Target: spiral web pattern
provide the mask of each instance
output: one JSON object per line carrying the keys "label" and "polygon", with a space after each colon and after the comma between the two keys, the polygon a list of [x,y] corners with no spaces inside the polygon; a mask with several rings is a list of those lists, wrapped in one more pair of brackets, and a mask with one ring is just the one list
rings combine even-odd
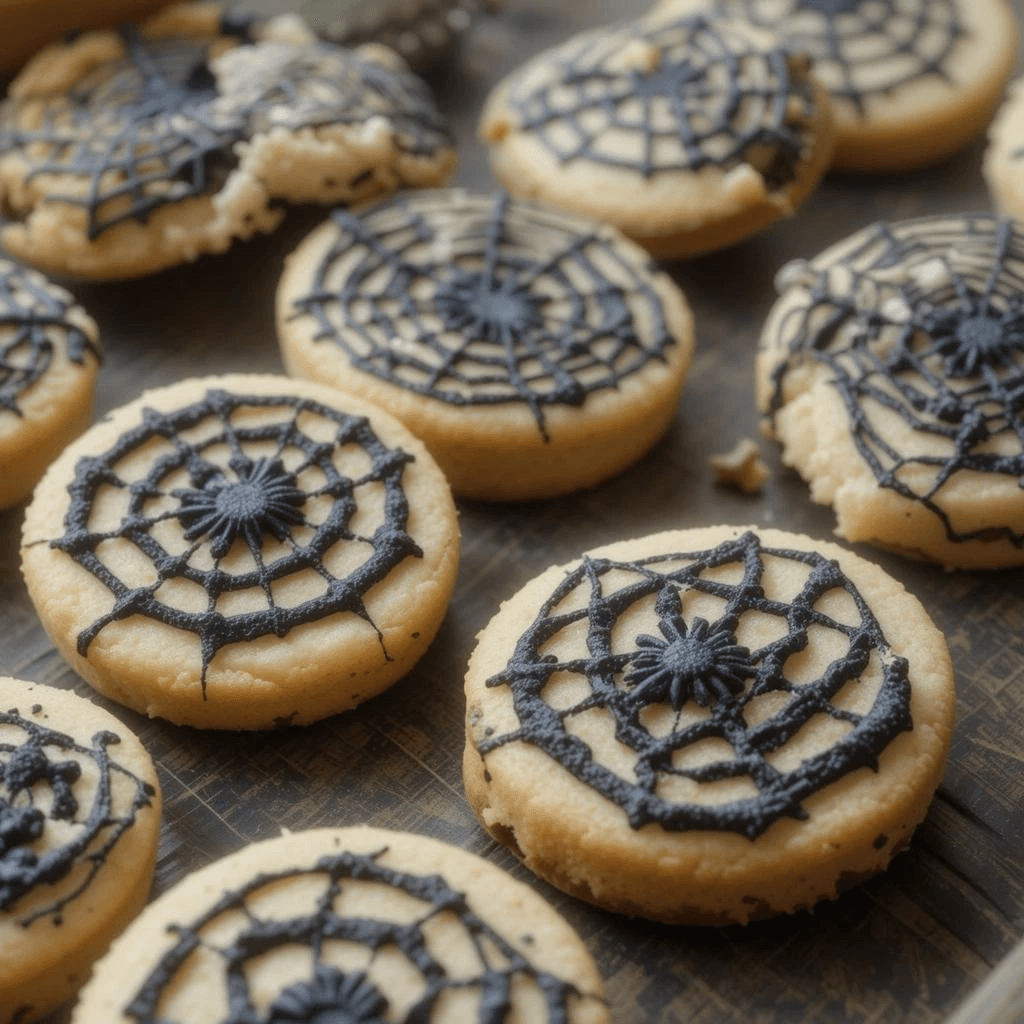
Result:
{"label": "spiral web pattern", "polygon": [[51,366],[57,346],[63,346],[72,362],[81,365],[87,353],[99,360],[99,350],[82,329],[68,320],[67,313],[73,302],[69,296],[55,290],[36,274],[5,261],[0,261],[0,409],[20,416],[18,398],[45,375]]}
{"label": "spiral web pattern", "polygon": [[36,101],[9,100],[0,107],[0,143],[5,151],[24,151],[30,176],[57,175],[57,184],[47,199],[85,208],[90,240],[124,220],[145,221],[158,208],[214,192],[237,165],[236,144],[273,128],[295,132],[331,124],[362,124],[376,115],[388,118],[396,148],[410,154],[431,153],[450,144],[449,135],[424,83],[409,73],[387,69],[334,46],[252,42],[248,20],[223,23],[222,35],[242,40],[238,49],[227,54],[232,79],[225,87],[208,64],[208,50],[216,40],[141,39],[131,27],[121,30],[126,54],[91,71],[65,95],[51,97],[44,102],[39,125]]}
{"label": "spiral web pattern", "polygon": [[[568,1024],[575,991],[566,982],[537,968],[470,909],[463,894],[451,888],[441,876],[394,870],[378,862],[381,856],[345,852],[323,859],[311,869],[268,873],[224,896],[196,921],[173,928],[178,938],[123,1010],[137,1024],[185,1024],[173,1005],[189,1005],[190,968],[200,957],[207,968],[201,981],[203,1006],[228,1008],[209,1017],[209,1024],[306,1024],[313,1021],[342,1021],[348,1024],[383,1024],[384,1020],[439,1024],[452,1018],[449,997],[458,994],[467,1019],[483,1024],[505,1021],[514,995],[521,1001],[525,990],[534,990],[544,1011],[537,1024]],[[309,951],[309,973],[276,992],[255,993],[252,979],[280,953],[294,963],[297,948]],[[407,980],[413,975],[415,992],[404,1005],[388,997],[375,980],[375,967],[380,960]],[[301,899],[276,913],[260,909],[260,897],[273,890],[286,891],[290,881],[302,881]],[[394,905],[396,894],[416,909],[393,921],[375,908]],[[471,949],[476,967],[454,966],[448,949]],[[368,909],[357,914],[343,910],[350,896]],[[205,987],[214,974],[220,974],[221,991]],[[373,903],[373,892],[388,895],[387,903]],[[318,883],[319,894],[309,896],[309,883]],[[348,963],[340,963],[336,950],[343,950]]]}
{"label": "spiral web pattern", "polygon": [[[77,464],[63,536],[51,541],[110,590],[112,606],[77,637],[78,650],[84,657],[92,640],[110,623],[138,614],[198,636],[204,685],[208,665],[221,647],[267,635],[284,636],[292,628],[341,612],[355,614],[375,630],[362,597],[404,559],[422,553],[406,530],[408,505],[402,483],[403,469],[413,456],[382,444],[365,418],[349,415],[311,400],[287,395],[238,395],[211,389],[202,400],[173,411],[145,410],[140,423],[103,454],[82,458]],[[120,575],[141,556],[149,569]],[[198,589],[203,596],[199,604],[185,600],[183,591]],[[332,572],[332,559],[340,555],[345,571]],[[292,596],[291,583],[304,585],[298,597]],[[109,541],[132,545],[129,553]],[[235,611],[242,596],[248,610]]]}
{"label": "spiral web pattern", "polygon": [[[482,755],[517,741],[538,746],[581,781],[621,807],[635,830],[654,821],[667,830],[710,829],[733,831],[754,839],[781,817],[806,817],[800,801],[859,767],[877,768],[877,758],[897,734],[911,727],[907,663],[890,652],[880,627],[859,593],[835,562],[813,552],[766,549],[752,532],[710,550],[653,556],[626,563],[590,556],[566,574],[520,639],[506,668],[488,681],[489,686],[510,688],[520,727],[505,734],[492,734],[477,746]],[[613,721],[615,740],[631,752],[631,773],[611,768],[573,729],[573,721],[596,710]],[[720,803],[667,799],[659,790],[671,778],[692,780],[698,787],[741,778],[755,786],[756,795]],[[819,714],[844,725],[840,739],[786,768],[778,758],[807,723]],[[787,660],[819,642],[826,633],[839,649],[816,678],[793,681],[787,677]],[[802,567],[803,585],[791,599],[774,599],[765,592],[766,567],[773,561]],[[776,638],[756,649],[743,648],[736,640],[748,616],[771,618]],[[634,633],[626,624],[641,606],[652,606],[660,614],[664,640]],[[877,658],[881,680],[866,710],[852,711],[849,699]],[[713,596],[721,611],[712,621],[681,616],[689,593]],[[675,726],[666,732],[647,729],[649,708],[660,703],[675,707]],[[843,591],[853,612],[837,618],[819,607],[824,596]],[[553,704],[549,683],[569,681],[585,695]],[[687,762],[687,753],[712,740],[728,756]],[[689,680],[697,708],[682,716],[691,695],[680,692],[669,680]],[[776,709],[766,717],[754,710],[767,697]],[[574,654],[578,635],[585,634],[586,654]],[[661,665],[651,665],[651,652],[661,644]],[[705,684],[703,699],[695,684]]]}
{"label": "spiral web pattern", "polygon": [[[1003,525],[959,531],[943,505],[943,488],[964,473],[1024,479],[1024,239],[1012,221],[981,214],[962,218],[935,217],[895,224],[879,224],[858,235],[830,265],[797,267],[786,280],[807,288],[807,299],[791,309],[778,329],[787,354],[775,370],[771,414],[781,406],[784,381],[791,368],[810,357],[828,367],[833,386],[842,397],[855,446],[880,485],[924,506],[940,519],[952,541],[999,537],[1021,547],[1024,538]],[[892,441],[884,420],[887,413],[896,413],[920,441],[901,450]]]}
{"label": "spiral web pattern", "polygon": [[717,0],[716,10],[722,14],[739,17],[779,34],[793,50],[807,53],[814,61],[814,71],[833,96],[850,104],[862,115],[865,97],[887,94],[919,79],[935,76],[948,78],[946,66],[955,47],[965,34],[953,0]]}
{"label": "spiral web pattern", "polygon": [[[294,300],[295,316],[308,315],[316,320],[316,339],[338,345],[354,366],[403,388],[452,405],[527,404],[543,435],[545,408],[554,405],[580,406],[593,391],[611,388],[663,353],[673,341],[647,266],[575,218],[500,196],[491,199],[425,192],[398,197],[356,215],[336,210],[332,216],[338,235],[314,274],[311,292]],[[453,218],[453,203],[463,216]]]}
{"label": "spiral web pattern", "polygon": [[[13,710],[0,713],[0,911],[14,916],[24,928],[46,915],[59,920],[62,910],[85,892],[124,832],[133,825],[137,812],[150,804],[154,789],[112,759],[107,749],[121,741],[116,734],[104,731],[93,736],[91,747],[82,746],[67,735],[45,727]],[[24,897],[43,887],[54,894],[52,900],[39,903],[30,911],[18,911]],[[98,778],[87,788],[78,785],[85,763],[93,766]],[[51,846],[57,833],[66,836],[61,846]],[[48,822],[60,823],[60,830],[46,828]],[[92,798],[87,806],[80,801],[86,794]]]}
{"label": "spiral web pattern", "polygon": [[768,47],[740,24],[695,15],[663,24],[638,21],[616,29],[584,33],[544,58],[556,66],[551,78],[531,86],[525,73],[513,80],[506,100],[516,116],[517,129],[530,134],[560,162],[588,161],[637,172],[647,179],[666,172],[695,171],[708,166],[728,168],[747,162],[759,170],[770,188],[778,188],[794,179],[807,139],[807,127],[816,106],[813,91],[805,76],[794,72],[785,50]]}

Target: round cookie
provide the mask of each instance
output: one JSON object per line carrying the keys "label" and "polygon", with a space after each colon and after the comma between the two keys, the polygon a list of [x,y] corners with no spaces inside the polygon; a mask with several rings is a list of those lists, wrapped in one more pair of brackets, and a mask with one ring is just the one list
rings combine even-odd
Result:
{"label": "round cookie", "polygon": [[1018,79],[1011,85],[1008,96],[991,127],[982,169],[994,206],[999,212],[1024,220],[1024,129],[1024,79]]}
{"label": "round cookie", "polygon": [[393,1021],[529,1024],[606,1024],[610,1020],[597,970],[577,935],[536,893],[480,858],[428,837],[365,827],[301,832],[254,844],[191,875],[150,906],[101,963],[73,1013],[73,1024],[182,1024],[196,1020],[194,1007],[204,1006],[203,1021],[332,1022],[358,1024]]}
{"label": "round cookie", "polygon": [[100,360],[97,326],[67,292],[35,272],[0,259],[0,509],[10,507],[27,497],[47,466],[71,440],[86,428],[91,417],[94,386]]}
{"label": "round cookie", "polygon": [[44,49],[17,75],[0,110],[0,195],[10,220],[0,231],[0,241],[16,257],[50,271],[89,279],[133,278],[228,248],[232,241],[274,229],[283,217],[280,201],[333,203],[365,200],[405,185],[439,184],[451,173],[455,158],[450,136],[427,89],[392,51],[375,45],[352,51],[321,42],[294,15],[261,20],[225,13],[214,3],[174,4],[136,27],[86,33]]}
{"label": "round cookie", "polygon": [[838,534],[851,541],[864,541],[953,568],[988,568],[1024,564],[1024,424],[1020,389],[1024,365],[1024,235],[1013,221],[978,215],[946,215],[868,227],[806,262],[798,260],[781,270],[777,282],[780,295],[764,326],[757,358],[757,399],[765,430],[782,444],[782,458],[809,482],[814,501],[834,506]]}
{"label": "round cookie", "polygon": [[109,713],[70,692],[0,676],[0,863],[0,1020],[22,1024],[37,1020],[71,997],[84,982],[93,962],[146,903],[153,875],[159,831],[161,800],[154,765],[137,738]]}
{"label": "round cookie", "polygon": [[522,857],[527,867],[565,891],[612,911],[675,923],[721,925],[802,909],[885,867],[924,816],[945,764],[954,708],[953,673],[944,640],[918,602],[877,567],[831,544],[776,530],[713,527],[664,533],[608,546],[541,574],[507,602],[481,633],[466,676],[467,724],[464,777],[468,799],[486,829]]}
{"label": "round cookie", "polygon": [[747,24],[703,14],[669,12],[584,32],[541,54],[503,80],[488,97],[479,126],[495,175],[514,195],[545,201],[612,224],[663,259],[721,248],[761,230],[794,211],[818,183],[832,155],[833,129],[827,96],[808,74],[805,58],[788,54],[777,37]]}
{"label": "round cookie", "polygon": [[404,676],[425,652],[445,615],[457,571],[459,540],[454,506],[445,478],[420,442],[386,412],[332,389],[275,376],[234,375],[184,381],[143,395],[89,430],[50,467],[26,513],[21,563],[29,594],[50,637],[75,670],[104,695],[151,716],[203,728],[259,729],[308,723],[359,704]]}
{"label": "round cookie", "polygon": [[517,500],[550,497],[595,485],[638,459],[664,433],[673,417],[693,349],[693,318],[677,286],[650,264],[650,256],[613,229],[552,209],[499,196],[477,196],[458,189],[406,193],[354,213],[338,210],[290,256],[278,291],[277,320],[284,362],[289,371],[359,395],[388,409],[423,440],[446,474],[455,494],[478,499]]}
{"label": "round cookie", "polygon": [[[739,17],[777,33],[789,46],[812,57],[814,76],[829,90],[837,133],[832,168],[859,172],[903,171],[919,167],[954,153],[983,131],[998,105],[1016,59],[1017,22],[1011,7],[1003,0],[698,0],[698,5],[721,16]],[[692,11],[695,0],[662,0],[659,11]]]}

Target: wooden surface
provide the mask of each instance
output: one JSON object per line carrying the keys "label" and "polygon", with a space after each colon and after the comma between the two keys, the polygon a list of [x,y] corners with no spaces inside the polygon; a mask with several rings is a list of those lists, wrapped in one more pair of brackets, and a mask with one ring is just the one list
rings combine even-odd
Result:
{"label": "wooden surface", "polygon": [[[829,537],[832,513],[811,504],[802,481],[780,467],[774,447],[762,445],[773,474],[760,495],[750,497],[715,486],[706,459],[757,431],[751,398],[752,355],[761,322],[773,299],[773,274],[787,258],[811,254],[872,220],[989,206],[980,172],[981,142],[956,159],[914,175],[877,179],[831,177],[795,218],[728,252],[672,266],[698,317],[698,352],[678,415],[666,438],[639,464],[590,494],[518,507],[460,502],[464,554],[455,598],[438,638],[421,665],[389,692],[356,711],[310,727],[260,735],[197,732],[111,709],[138,732],[157,761],[167,804],[155,891],[161,892],[189,871],[281,829],[366,822],[433,835],[482,855],[523,880],[532,877],[479,828],[463,797],[460,773],[463,732],[462,674],[476,635],[502,601],[543,568],[605,542],[671,527],[757,522]],[[1024,931],[1024,574],[1019,571],[952,574],[864,549],[921,599],[948,637],[958,675],[958,721],[948,770],[926,822],[887,872],[811,913],[729,929],[668,928],[605,914],[532,881],[580,932],[598,960],[616,1021],[709,1024],[713,1022],[937,1022],[952,1014],[984,981]],[[98,394],[98,413],[132,398],[142,389],[201,372],[281,369],[272,326],[273,292],[283,256],[323,215],[302,209],[276,235],[146,281],[75,288],[78,296],[102,326],[107,355]],[[623,1],[508,0],[504,14],[480,22],[436,89],[461,141],[460,183],[487,190],[492,184],[473,130],[481,101],[494,80],[528,55],[580,28],[641,8]],[[60,659],[38,624],[20,579],[17,550],[22,509],[0,514],[0,672],[92,694]]]}

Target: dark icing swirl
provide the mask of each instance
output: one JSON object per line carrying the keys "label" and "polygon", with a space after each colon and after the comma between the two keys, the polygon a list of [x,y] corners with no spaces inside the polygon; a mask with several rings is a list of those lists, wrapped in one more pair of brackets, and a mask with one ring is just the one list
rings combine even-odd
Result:
{"label": "dark icing swirl", "polygon": [[[611,29],[585,33],[542,58],[558,69],[553,79],[529,84],[531,65],[511,80],[506,99],[520,131],[528,133],[561,163],[584,161],[633,171],[648,179],[668,172],[695,171],[711,166],[728,169],[747,163],[759,171],[770,189],[783,187],[795,178],[809,141],[809,125],[816,111],[815,93],[803,69],[780,46],[767,45],[740,23],[697,15],[672,20],[638,21]],[[629,54],[647,49],[649,57],[631,62]]]}
{"label": "dark icing swirl", "polygon": [[[860,768],[876,769],[879,756],[898,734],[911,728],[909,679],[906,660],[891,653],[880,627],[860,593],[836,563],[814,552],[765,548],[756,535],[749,533],[702,552],[658,554],[628,562],[588,557],[567,573],[543,604],[536,619],[519,638],[509,663],[486,684],[510,689],[519,726],[503,734],[491,732],[476,744],[482,756],[510,742],[535,745],[580,781],[620,807],[635,830],[653,822],[670,831],[708,829],[738,832],[753,840],[782,817],[806,818],[802,800]],[[595,710],[612,717],[616,740],[635,754],[632,779],[602,764],[587,742],[572,732],[572,719]],[[755,786],[756,795],[720,803],[682,802],[659,795],[659,784],[677,777],[702,785],[742,778]],[[772,762],[811,719],[820,714],[844,725],[846,732],[832,744],[786,769]],[[820,642],[811,635],[834,637],[841,649],[816,679],[794,682],[787,676],[787,660]],[[787,601],[769,597],[763,588],[767,561],[799,566],[804,576],[800,591]],[[778,623],[780,636],[754,651],[736,642],[736,633],[745,616],[770,616]],[[625,642],[622,622],[653,600],[663,639],[641,634]],[[715,621],[683,619],[681,597],[689,591],[717,598],[723,609]],[[849,710],[844,699],[861,687],[870,663],[878,662],[881,679],[869,709],[860,713]],[[544,690],[555,675],[581,682],[586,692],[568,706],[549,704]],[[675,728],[657,736],[644,725],[647,708],[667,703],[677,712]],[[707,741],[727,745],[732,755],[687,766],[678,757]],[[843,622],[821,610],[820,601],[829,592],[843,593],[857,613]],[[752,714],[761,697],[778,702],[774,712],[765,718]],[[587,655],[579,656],[571,638],[585,630]],[[690,701],[707,711],[682,719],[678,713]],[[558,654],[564,636],[567,656]]]}
{"label": "dark icing swirl", "polygon": [[[252,38],[256,19],[224,18],[219,39],[143,38],[130,26],[121,30],[125,54],[92,70],[65,94],[47,97],[37,124],[37,99],[9,100],[0,106],[0,149],[25,151],[29,176],[62,175],[72,184],[52,190],[47,199],[82,207],[87,213],[87,233],[90,240],[125,220],[145,221],[158,208],[214,192],[238,164],[238,144],[273,127],[294,132],[330,125],[358,125],[377,115],[388,117],[397,149],[412,155],[432,154],[450,145],[450,135],[424,83],[407,71],[385,67],[331,44],[292,44],[260,42]],[[211,47],[219,40],[231,39],[253,57],[245,67],[235,63],[228,90],[222,89],[210,64]]]}
{"label": "dark icing swirl", "polygon": [[739,17],[778,33],[792,49],[810,55],[816,72],[831,94],[863,116],[866,97],[886,96],[904,86],[933,76],[949,80],[948,65],[954,50],[965,34],[955,0],[717,0],[716,11],[725,15]]}
{"label": "dark icing swirl", "polygon": [[[793,284],[804,289],[807,296],[786,313],[777,330],[785,354],[774,370],[769,417],[782,406],[785,381],[790,370],[811,358],[825,365],[847,411],[849,427],[856,448],[880,486],[926,507],[941,520],[948,538],[954,542],[998,538],[1022,548],[1024,536],[998,524],[971,530],[957,528],[943,504],[942,489],[962,474],[982,474],[1024,480],[1024,240],[1012,221],[981,214],[961,217],[934,217],[894,224],[879,223],[854,237],[835,257],[785,270],[780,279],[784,290]],[[894,413],[921,438],[920,448],[896,450],[882,414]]]}
{"label": "dark icing swirl", "polygon": [[[367,420],[295,395],[244,395],[209,389],[201,400],[168,412],[144,409],[140,424],[124,432],[108,451],[77,461],[63,535],[51,542],[109,589],[113,605],[77,636],[78,652],[85,656],[93,639],[110,623],[139,614],[199,637],[204,686],[208,664],[222,647],[269,635],[282,637],[295,627],[343,612],[357,615],[376,631],[362,598],[406,558],[423,554],[406,529],[409,508],[401,477],[412,456],[382,443]],[[152,584],[122,580],[104,542],[114,538],[129,542],[152,568]],[[161,589],[171,581],[184,581],[205,591],[207,606],[192,611],[161,598]],[[318,593],[290,605],[278,589],[291,578],[314,574],[319,580]],[[363,508],[362,495],[384,494],[371,536],[356,533],[351,525]],[[324,562],[337,545],[350,545],[362,555],[345,575],[334,575]],[[102,530],[92,526],[97,501],[120,494],[119,519]],[[341,449],[361,454],[359,475],[347,476],[335,461]],[[258,599],[261,606],[237,613],[219,606],[240,593]]]}
{"label": "dark icing swirl", "polygon": [[65,346],[68,359],[81,366],[87,354],[98,361],[99,349],[82,328],[69,320],[67,314],[74,303],[70,296],[48,285],[37,274],[0,259],[0,410],[21,416],[17,398],[46,375],[52,364],[57,346]]}
{"label": "dark icing swirl", "polygon": [[[345,852],[325,857],[312,867],[267,872],[224,894],[196,920],[171,927],[177,937],[135,993],[125,998],[124,1015],[138,1024],[162,1024],[161,1001],[169,990],[187,988],[190,957],[200,948],[210,965],[203,982],[223,985],[220,995],[228,1012],[216,1024],[336,1024],[381,1024],[388,1020],[441,1024],[447,1018],[446,998],[458,992],[476,1024],[490,1024],[507,1019],[516,991],[535,990],[543,1013],[536,1024],[569,1024],[573,1005],[582,998],[570,984],[538,968],[470,908],[464,894],[452,888],[443,877],[393,869],[379,862],[387,850],[368,855]],[[257,1007],[251,972],[255,961],[270,962],[279,950],[293,955],[298,948],[309,951],[309,976],[292,982],[277,993],[261,992],[263,1001],[273,996],[266,1017]],[[416,975],[418,993],[402,1016],[395,1016],[387,995],[372,978],[375,961],[381,955],[401,959],[405,976]],[[416,902],[418,913],[393,920],[371,909],[353,913],[343,910],[349,890],[389,890]],[[314,901],[305,897],[294,914],[261,915],[257,904],[263,891],[283,891],[292,880],[319,884],[321,891]],[[460,932],[454,940],[474,950],[477,963],[454,972],[437,949],[430,931],[442,923]],[[330,962],[332,943],[363,954],[367,963],[362,970],[343,970]],[[225,930],[216,928],[233,914],[241,916],[239,926]]]}
{"label": "dark icing swirl", "polygon": [[[106,730],[93,735],[91,747],[82,746],[67,735],[46,727],[12,709],[0,714],[3,738],[0,742],[0,912],[11,915],[24,926],[49,915],[58,923],[64,909],[86,891],[121,837],[134,823],[138,812],[150,804],[155,789],[110,758],[109,748],[121,742],[119,736]],[[53,895],[29,912],[18,911],[25,896],[44,888]],[[98,777],[89,787],[77,786],[87,763]],[[91,792],[91,804],[82,806],[79,798]],[[63,884],[75,870],[80,874],[74,881]],[[65,838],[61,845],[51,845],[62,832]],[[47,826],[60,822],[60,832]]]}
{"label": "dark icing swirl", "polygon": [[[526,403],[544,434],[544,409],[554,405],[581,406],[589,394],[612,387],[662,354],[673,341],[646,259],[641,263],[582,221],[501,195],[490,198],[442,191],[402,195],[354,215],[340,209],[332,214],[338,235],[314,272],[310,294],[294,298],[294,317],[308,315],[316,319],[315,339],[336,344],[356,368],[411,391],[456,406]],[[337,284],[335,270],[344,261],[345,278]]]}

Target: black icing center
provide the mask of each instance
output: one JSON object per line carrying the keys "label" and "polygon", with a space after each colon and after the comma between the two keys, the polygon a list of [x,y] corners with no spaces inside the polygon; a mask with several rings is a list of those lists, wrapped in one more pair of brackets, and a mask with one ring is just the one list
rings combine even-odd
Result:
{"label": "black icing center", "polygon": [[810,10],[819,12],[830,18],[843,14],[850,14],[857,13],[861,5],[861,0],[797,0],[796,6],[797,10]]}
{"label": "black icing center", "polygon": [[483,340],[496,341],[520,338],[542,326],[543,322],[538,308],[538,300],[511,277],[500,283],[485,273],[470,274],[461,273],[442,284],[437,291],[436,304],[445,326],[448,330],[469,331]]}
{"label": "black icing center", "polygon": [[319,965],[312,981],[294,984],[282,991],[271,1007],[266,1024],[384,1024],[388,1002],[375,986],[362,974],[347,975],[329,966]]}

